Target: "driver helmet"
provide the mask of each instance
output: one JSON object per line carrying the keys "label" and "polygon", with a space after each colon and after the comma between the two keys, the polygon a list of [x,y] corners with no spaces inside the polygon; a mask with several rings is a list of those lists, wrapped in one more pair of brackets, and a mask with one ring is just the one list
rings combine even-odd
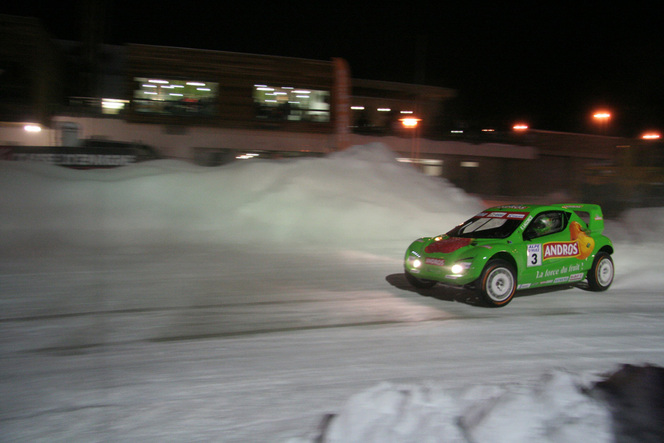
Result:
{"label": "driver helmet", "polygon": [[535,231],[538,235],[542,235],[550,231],[553,227],[553,220],[548,216],[544,216],[535,221],[533,227]]}

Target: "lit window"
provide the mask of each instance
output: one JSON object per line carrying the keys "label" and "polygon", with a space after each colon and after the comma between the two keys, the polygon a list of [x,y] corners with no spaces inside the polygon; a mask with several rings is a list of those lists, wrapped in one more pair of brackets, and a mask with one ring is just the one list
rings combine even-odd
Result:
{"label": "lit window", "polygon": [[218,83],[193,80],[176,80],[160,78],[137,77],[133,79],[136,83],[134,94],[135,111],[142,113],[149,113],[167,115],[196,116],[215,114],[218,95]]}
{"label": "lit window", "polygon": [[125,107],[128,102],[127,100],[114,99],[108,98],[102,98],[101,104],[102,108],[102,114],[119,114]]}
{"label": "lit window", "polygon": [[315,90],[286,86],[271,86],[264,84],[256,84],[254,87],[253,98],[256,109],[256,118],[275,121],[276,120],[330,122],[330,108],[329,99],[330,93],[327,91]]}

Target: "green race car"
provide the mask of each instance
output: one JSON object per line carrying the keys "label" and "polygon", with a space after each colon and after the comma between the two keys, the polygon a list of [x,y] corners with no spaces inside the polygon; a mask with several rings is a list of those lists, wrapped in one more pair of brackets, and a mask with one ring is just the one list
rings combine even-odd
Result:
{"label": "green race car", "polygon": [[457,286],[465,286],[478,291],[483,300],[490,306],[503,306],[510,302],[516,290],[562,284],[569,284],[587,280],[590,290],[603,291],[609,288],[613,280],[614,267],[611,255],[614,250],[611,240],[603,235],[604,223],[600,206],[591,204],[555,204],[551,205],[507,205],[490,208],[476,215],[442,236],[419,238],[409,246],[405,255],[405,276],[412,285],[419,288],[429,288],[439,282]]}

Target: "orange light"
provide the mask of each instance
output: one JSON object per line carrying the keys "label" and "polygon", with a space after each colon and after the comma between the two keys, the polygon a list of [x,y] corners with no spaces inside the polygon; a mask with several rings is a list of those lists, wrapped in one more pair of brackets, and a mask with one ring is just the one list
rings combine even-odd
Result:
{"label": "orange light", "polygon": [[519,131],[523,131],[529,129],[528,125],[524,124],[515,124],[513,127],[513,129]]}
{"label": "orange light", "polygon": [[407,117],[409,118],[404,118],[399,120],[401,121],[403,126],[407,128],[415,128],[421,120],[421,119],[416,118],[412,117]]}
{"label": "orange light", "polygon": [[653,140],[660,139],[660,134],[658,133],[644,133],[641,138],[645,140]]}
{"label": "orange light", "polygon": [[612,116],[611,115],[609,112],[601,111],[603,112],[598,112],[593,115],[593,116],[595,119],[604,120],[608,119]]}

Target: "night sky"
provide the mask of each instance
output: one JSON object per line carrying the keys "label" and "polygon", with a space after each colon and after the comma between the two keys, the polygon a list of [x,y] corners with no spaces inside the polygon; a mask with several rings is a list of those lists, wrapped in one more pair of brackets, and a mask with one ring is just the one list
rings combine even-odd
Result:
{"label": "night sky", "polygon": [[20,3],[0,5],[0,13],[37,17],[56,39],[82,40],[91,4],[101,8],[94,27],[104,42],[112,44],[137,43],[298,57],[323,60],[341,56],[348,61],[354,78],[427,84],[455,89],[460,96],[449,107],[455,116],[478,125],[505,128],[520,119],[536,129],[575,132],[593,132],[591,113],[601,107],[612,113],[607,134],[638,137],[646,128],[664,131],[664,41],[661,12],[654,6],[639,6],[639,2],[617,5],[598,3],[593,6],[547,6],[553,2],[439,2],[431,7],[419,2],[402,2],[403,6],[396,6],[391,2],[251,1],[229,6],[228,2],[182,2],[70,1],[44,2],[25,0]]}

